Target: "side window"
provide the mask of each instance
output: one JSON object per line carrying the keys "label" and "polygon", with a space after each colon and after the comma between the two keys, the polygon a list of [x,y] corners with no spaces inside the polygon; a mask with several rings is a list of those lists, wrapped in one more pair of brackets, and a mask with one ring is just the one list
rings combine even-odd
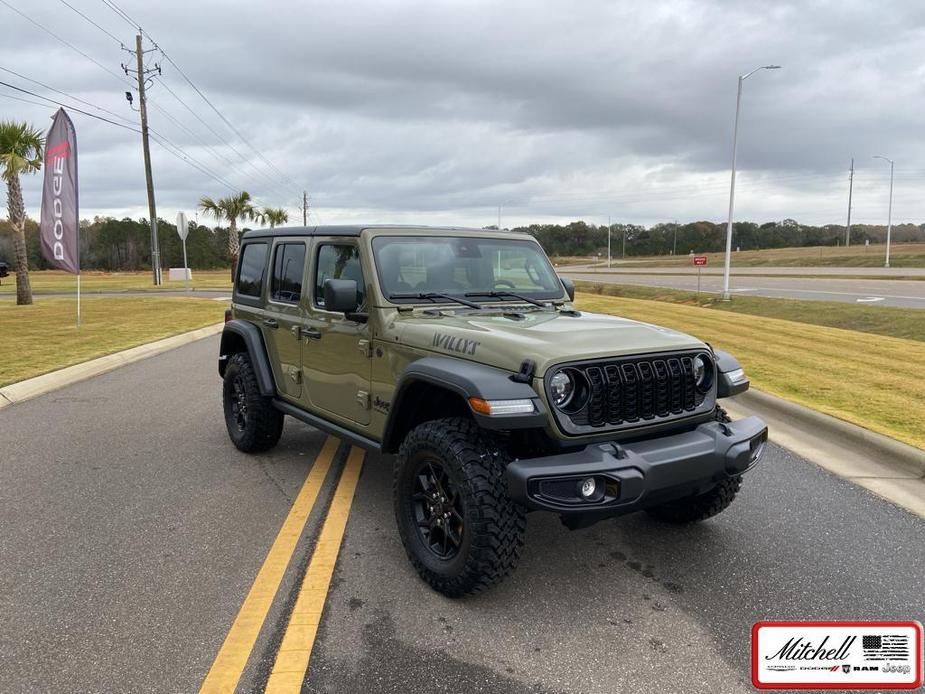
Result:
{"label": "side window", "polygon": [[314,297],[315,305],[324,309],[324,292],[323,288],[325,279],[351,279],[357,282],[359,305],[361,309],[365,304],[365,292],[366,288],[362,272],[358,248],[354,245],[340,244],[324,244],[319,247],[315,278]]}
{"label": "side window", "polygon": [[271,291],[270,298],[275,301],[291,303],[298,303],[301,297],[305,259],[305,244],[300,242],[294,243],[284,243],[276,246],[274,253],[273,271],[271,277]]}
{"label": "side window", "polygon": [[242,295],[252,297],[259,297],[261,293],[267,256],[267,243],[248,243],[243,247],[239,261],[239,269],[237,283],[237,292]]}

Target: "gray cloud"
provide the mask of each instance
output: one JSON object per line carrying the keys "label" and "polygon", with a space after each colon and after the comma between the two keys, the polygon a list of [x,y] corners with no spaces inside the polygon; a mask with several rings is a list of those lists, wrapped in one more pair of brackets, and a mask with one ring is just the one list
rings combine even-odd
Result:
{"label": "gray cloud", "polygon": [[[848,160],[857,156],[856,220],[878,222],[885,216],[886,168],[869,157],[880,152],[897,158],[896,219],[925,220],[925,205],[917,192],[925,172],[919,131],[923,109],[925,6],[917,2],[782,2],[766,4],[714,0],[671,2],[361,2],[183,3],[167,0],[153,5],[121,2],[227,116],[290,179],[283,183],[249,152],[160,56],[164,83],[152,86],[151,125],[217,174],[270,204],[294,207],[299,189],[308,188],[322,220],[493,222],[502,203],[506,224],[572,217],[642,222],[725,217],[736,76],[760,64],[781,63],[784,70],[758,73],[745,83],[739,161],[742,174],[737,217],[765,220],[792,217],[818,223],[842,220]],[[12,28],[0,50],[0,64],[132,119],[120,82],[0,5],[0,21]],[[78,115],[84,212],[143,213],[146,208],[138,135]],[[115,42],[55,0],[10,1],[114,71],[128,57]],[[155,179],[162,216],[191,208],[200,194],[223,194],[219,185],[155,145]],[[102,4],[85,0],[75,5],[128,44],[134,32]],[[0,117],[26,118],[43,127],[50,110],[0,98]],[[218,138],[168,93],[168,85],[222,136]],[[38,207],[36,180],[26,187],[31,209]],[[0,72],[1,79],[44,93],[41,89]],[[162,114],[164,109],[197,135],[193,136]]]}

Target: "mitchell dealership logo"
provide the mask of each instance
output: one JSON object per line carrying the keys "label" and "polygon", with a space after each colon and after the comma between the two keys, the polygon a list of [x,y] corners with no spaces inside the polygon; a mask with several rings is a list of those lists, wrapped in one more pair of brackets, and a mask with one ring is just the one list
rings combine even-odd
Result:
{"label": "mitchell dealership logo", "polygon": [[46,150],[46,165],[50,165],[52,169],[52,202],[54,243],[53,248],[54,258],[58,260],[64,259],[64,247],[62,241],[64,233],[63,220],[63,203],[61,197],[65,167],[70,151],[70,143],[66,141]]}
{"label": "mitchell dealership logo", "polygon": [[856,636],[846,637],[838,647],[825,648],[829,641],[829,636],[825,636],[817,647],[809,640],[805,640],[801,637],[789,639],[775,654],[764,656],[765,660],[823,660],[840,661],[848,657],[852,644],[857,640]]}
{"label": "mitchell dealership logo", "polygon": [[923,628],[918,621],[805,621],[760,621],[752,627],[752,685],[759,689],[775,689],[874,688],[882,690],[918,688],[923,684]]}

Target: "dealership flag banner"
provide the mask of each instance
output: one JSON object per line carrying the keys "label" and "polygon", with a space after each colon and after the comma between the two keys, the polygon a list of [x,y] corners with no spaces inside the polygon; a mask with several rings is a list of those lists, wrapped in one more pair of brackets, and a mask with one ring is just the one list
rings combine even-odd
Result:
{"label": "dealership flag banner", "polygon": [[55,267],[77,275],[77,325],[80,326],[80,284],[78,191],[76,134],[72,121],[63,109],[58,109],[46,138],[45,153],[45,166],[40,227],[41,248],[44,258]]}

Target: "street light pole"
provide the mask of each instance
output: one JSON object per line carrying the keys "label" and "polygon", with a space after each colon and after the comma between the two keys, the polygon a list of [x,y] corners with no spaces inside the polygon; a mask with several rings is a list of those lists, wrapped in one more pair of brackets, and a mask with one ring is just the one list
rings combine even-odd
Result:
{"label": "street light pole", "polygon": [[889,194],[888,217],[888,224],[886,240],[886,248],[885,263],[884,267],[889,268],[890,264],[891,236],[891,226],[892,206],[893,190],[894,168],[894,161],[882,155],[875,155],[874,158],[882,159],[890,163],[890,181]]}
{"label": "street light pole", "polygon": [[848,209],[846,229],[846,247],[850,247],[851,216],[853,187],[854,165],[854,159],[852,156],[849,178],[849,190]]}
{"label": "street light pole", "polygon": [[734,207],[736,172],[737,136],[743,83],[749,77],[760,70],[768,70],[779,69],[780,65],[769,65],[756,68],[750,72],[739,76],[738,80],[733,140],[731,180],[725,256],[723,290],[721,296],[721,300],[729,300],[730,296],[729,287]]}
{"label": "street light pole", "polygon": [[502,201],[498,205],[498,209],[497,226],[498,230],[501,230],[502,214],[502,208],[506,205],[512,202],[512,199],[507,199]]}

